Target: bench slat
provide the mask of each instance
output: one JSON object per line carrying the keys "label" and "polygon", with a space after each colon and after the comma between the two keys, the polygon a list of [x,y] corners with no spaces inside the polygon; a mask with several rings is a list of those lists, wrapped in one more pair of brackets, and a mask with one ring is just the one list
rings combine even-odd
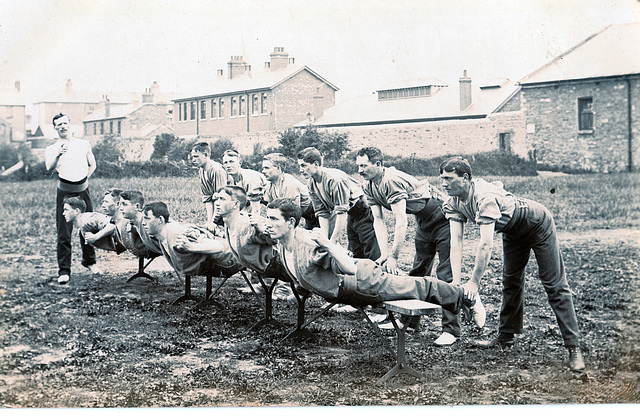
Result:
{"label": "bench slat", "polygon": [[424,301],[413,299],[410,300],[403,300],[387,301],[383,302],[384,307],[388,310],[406,315],[412,316],[423,315],[430,311],[442,308],[438,305]]}

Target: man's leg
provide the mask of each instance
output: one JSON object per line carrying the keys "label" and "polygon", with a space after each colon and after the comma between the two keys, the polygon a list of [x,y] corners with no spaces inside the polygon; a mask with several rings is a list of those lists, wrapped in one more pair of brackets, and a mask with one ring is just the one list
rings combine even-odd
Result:
{"label": "man's leg", "polygon": [[380,252],[373,226],[373,219],[369,208],[367,206],[364,215],[358,218],[349,214],[347,222],[347,235],[349,243],[349,248],[355,258],[367,258],[376,261],[380,256]]}
{"label": "man's leg", "polygon": [[[543,228],[540,232],[541,239],[534,244],[533,248],[539,268],[539,277],[547,293],[550,305],[554,312],[566,347],[578,347],[580,342],[577,318],[570,289],[566,277],[563,260],[558,241],[554,222],[549,212],[541,206],[543,210],[541,214]],[[534,204],[532,212],[538,211]]]}
{"label": "man's leg", "polygon": [[[80,233],[80,239],[82,251],[82,266],[88,267],[96,264],[96,259],[95,250],[94,246],[85,243],[84,239]],[[86,212],[91,212],[93,211],[91,199],[88,187],[86,190],[82,192],[78,195],[86,204]]]}
{"label": "man's leg", "polygon": [[518,334],[522,333],[523,327],[524,293],[525,269],[529,259],[531,248],[526,242],[521,242],[525,239],[503,233],[503,254],[504,258],[503,273],[503,295],[500,315],[499,332],[507,334]]}
{"label": "man's leg", "polygon": [[57,188],[56,205],[56,216],[57,238],[57,260],[59,268],[58,272],[58,276],[65,275],[70,275],[71,269],[72,248],[71,243],[71,235],[73,227],[73,224],[66,222],[62,214],[64,202],[64,198],[68,196],[73,196],[73,194],[69,194]]}
{"label": "man's leg", "polygon": [[[442,281],[448,283],[453,282],[453,278],[450,261],[450,228],[448,222],[446,225],[434,231],[434,237],[439,260],[436,272],[437,278]],[[443,309],[442,314],[442,331],[450,334],[456,337],[460,337],[461,331],[458,315]]]}

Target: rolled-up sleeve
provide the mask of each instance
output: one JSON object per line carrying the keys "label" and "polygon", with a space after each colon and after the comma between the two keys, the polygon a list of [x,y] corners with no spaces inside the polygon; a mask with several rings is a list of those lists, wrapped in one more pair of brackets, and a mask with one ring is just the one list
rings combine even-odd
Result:
{"label": "rolled-up sleeve", "polygon": [[384,194],[386,200],[389,205],[392,205],[403,199],[408,199],[409,197],[408,193],[402,181],[394,178],[389,180],[385,184],[384,189],[380,189]]}
{"label": "rolled-up sleeve", "polygon": [[446,219],[459,222],[467,222],[467,218],[456,208],[453,198],[450,198],[442,204],[442,210]]}
{"label": "rolled-up sleeve", "polygon": [[489,224],[495,222],[501,218],[502,214],[498,202],[496,198],[492,196],[488,196],[483,198],[478,201],[478,210],[476,214],[475,222],[478,224]]}

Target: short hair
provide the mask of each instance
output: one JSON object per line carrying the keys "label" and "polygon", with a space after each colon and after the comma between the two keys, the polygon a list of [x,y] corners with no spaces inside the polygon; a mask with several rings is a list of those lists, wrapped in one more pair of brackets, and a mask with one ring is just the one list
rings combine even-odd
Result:
{"label": "short hair", "polygon": [[68,205],[73,209],[79,209],[83,214],[86,210],[86,204],[84,200],[78,197],[66,197],[68,198],[64,198],[63,203]]}
{"label": "short hair", "polygon": [[236,150],[232,149],[228,149],[224,151],[222,156],[223,158],[226,156],[235,157],[240,159],[241,158],[239,154]]}
{"label": "short hair", "polygon": [[307,163],[312,164],[315,162],[317,162],[319,166],[322,166],[322,158],[321,154],[317,148],[313,147],[307,147],[299,152],[297,155],[297,158]]}
{"label": "short hair", "polygon": [[296,198],[279,198],[270,202],[267,206],[268,209],[279,209],[282,215],[285,220],[289,220],[291,217],[295,219],[294,225],[296,228],[299,224],[301,216],[301,209],[299,204]]}
{"label": "short hair", "polygon": [[196,152],[207,155],[208,157],[211,153],[211,150],[210,146],[208,142],[198,142],[192,147],[191,152],[195,151]]}
{"label": "short hair", "polygon": [[120,195],[120,199],[129,201],[133,204],[137,204],[141,207],[145,206],[144,205],[144,199],[143,195],[140,191],[132,190],[126,190],[128,191],[123,191]]}
{"label": "short hair", "polygon": [[150,210],[154,216],[158,218],[163,217],[166,223],[169,221],[169,211],[166,204],[163,202],[153,202],[144,206],[143,211],[145,214]]}
{"label": "short hair", "polygon": [[449,172],[454,172],[460,177],[464,176],[465,173],[468,174],[468,178],[471,179],[472,177],[472,172],[471,167],[469,163],[465,158],[460,156],[456,157],[452,157],[447,159],[440,164],[439,169],[441,175],[444,171]]}
{"label": "short hair", "polygon": [[357,151],[357,156],[367,156],[370,163],[374,164],[378,162],[383,163],[383,153],[379,148],[375,147],[364,147]]}
{"label": "short hair", "polygon": [[233,185],[227,185],[220,190],[224,192],[230,196],[233,200],[238,201],[241,209],[248,206],[249,203],[245,189],[241,187]]}
{"label": "short hair", "polygon": [[123,191],[119,189],[115,188],[110,188],[105,191],[104,196],[109,195],[110,195],[116,200],[120,199],[121,195]]}
{"label": "short hair", "polygon": [[65,117],[70,118],[67,115],[61,112],[61,113],[56,114],[52,119],[52,123],[55,128],[55,121],[60,118]]}
{"label": "short hair", "polygon": [[287,158],[281,153],[272,153],[265,155],[263,159],[264,160],[270,161],[276,167],[280,169],[280,170],[284,172],[287,166]]}

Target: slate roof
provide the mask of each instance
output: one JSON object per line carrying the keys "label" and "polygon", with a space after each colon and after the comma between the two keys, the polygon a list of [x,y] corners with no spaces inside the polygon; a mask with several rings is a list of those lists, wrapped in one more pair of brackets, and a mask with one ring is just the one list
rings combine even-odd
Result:
{"label": "slate roof", "polygon": [[[344,126],[418,122],[453,119],[476,118],[484,117],[495,110],[510,96],[518,89],[513,82],[509,82],[501,87],[480,89],[485,86],[485,82],[475,83],[472,79],[472,104],[464,110],[460,110],[460,94],[458,86],[439,88],[430,96],[385,100],[379,100],[375,94],[347,99],[325,110],[322,116],[313,123],[317,127]],[[307,121],[296,124],[303,127]],[[402,83],[396,83],[398,89]]]}
{"label": "slate roof", "polygon": [[519,84],[523,85],[547,82],[585,79],[636,74],[640,73],[640,54],[638,50],[640,43],[640,23],[628,23],[630,24],[611,25],[594,34],[519,81]]}
{"label": "slate roof", "polygon": [[[47,103],[91,103],[98,104],[102,101],[105,94],[112,105],[116,104],[128,104],[134,102],[142,103],[143,99],[143,93],[139,92],[116,91],[106,92],[84,91],[77,91],[73,90],[70,91],[62,90],[50,93],[34,104]],[[165,92],[160,92],[156,94],[155,103],[170,103],[173,98],[173,93]]]}
{"label": "slate roof", "polygon": [[226,78],[213,81],[205,88],[197,92],[190,94],[185,94],[172,101],[181,101],[196,98],[223,95],[227,95],[239,92],[250,91],[265,90],[272,89],[301,72],[305,70],[324,82],[332,88],[337,91],[337,87],[306,66],[294,65],[289,65],[285,68],[274,70],[267,70],[242,74],[231,79]]}

